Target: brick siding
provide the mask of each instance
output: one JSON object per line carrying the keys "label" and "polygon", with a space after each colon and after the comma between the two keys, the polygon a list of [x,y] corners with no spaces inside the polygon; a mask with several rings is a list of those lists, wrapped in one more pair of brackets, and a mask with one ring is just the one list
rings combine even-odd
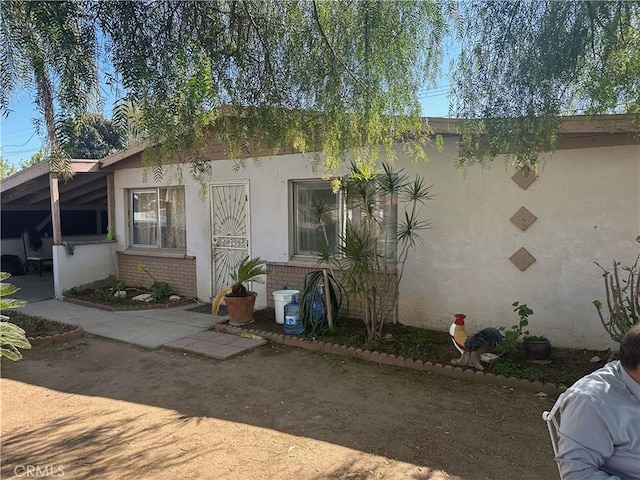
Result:
{"label": "brick siding", "polygon": [[118,279],[125,282],[127,286],[150,289],[153,282],[152,278],[146,273],[138,270],[138,264],[145,264],[147,270],[156,280],[166,282],[172,287],[172,291],[177,295],[195,298],[197,294],[196,271],[196,257],[184,258],[160,257],[141,254],[140,255],[122,254],[118,251]]}
{"label": "brick siding", "polygon": [[[275,304],[273,297],[273,292],[282,289],[286,286],[289,289],[303,290],[305,281],[305,277],[308,272],[319,269],[314,266],[293,266],[276,263],[274,264],[268,264],[269,275],[267,275],[267,306],[273,308]],[[353,299],[349,299],[349,305],[348,316],[354,318],[363,318],[363,313],[362,305],[355,303]],[[392,292],[385,296],[384,304],[388,309],[392,304]],[[334,272],[338,280],[340,280],[340,272]],[[346,305],[346,299],[343,298],[343,305]],[[341,311],[339,315],[344,315],[345,311]],[[387,322],[393,321],[390,317]]]}

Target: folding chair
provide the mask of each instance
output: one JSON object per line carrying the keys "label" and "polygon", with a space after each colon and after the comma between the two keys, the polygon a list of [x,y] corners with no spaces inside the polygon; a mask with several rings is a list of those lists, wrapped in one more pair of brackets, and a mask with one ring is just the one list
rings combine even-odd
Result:
{"label": "folding chair", "polygon": [[550,411],[545,411],[541,414],[543,419],[547,424],[547,425],[554,454],[554,460],[558,453],[558,430],[560,426],[560,410],[564,397],[564,392],[558,398]]}
{"label": "folding chair", "polygon": [[53,257],[46,257],[42,256],[42,247],[38,250],[34,250],[31,246],[30,239],[28,231],[25,230],[22,235],[23,246],[25,258],[24,269],[25,273],[30,273],[33,269],[34,265],[37,266],[38,273],[42,277],[43,265],[50,265],[53,269]]}

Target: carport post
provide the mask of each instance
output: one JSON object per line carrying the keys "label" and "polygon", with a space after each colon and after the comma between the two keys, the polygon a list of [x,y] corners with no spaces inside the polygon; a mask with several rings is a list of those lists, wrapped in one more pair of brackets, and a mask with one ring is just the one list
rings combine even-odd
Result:
{"label": "carport post", "polygon": [[107,173],[107,231],[110,235],[110,237],[115,239],[115,198],[114,173]]}
{"label": "carport post", "polygon": [[62,245],[61,229],[60,210],[59,196],[58,179],[56,175],[50,172],[49,176],[51,208],[51,216],[53,235],[53,245]]}

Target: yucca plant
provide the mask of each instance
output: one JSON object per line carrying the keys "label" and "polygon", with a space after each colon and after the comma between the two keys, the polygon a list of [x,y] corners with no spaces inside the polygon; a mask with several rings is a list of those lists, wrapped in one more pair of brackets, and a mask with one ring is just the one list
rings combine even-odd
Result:
{"label": "yucca plant", "polygon": [[251,258],[248,256],[241,260],[235,270],[229,274],[234,283],[217,293],[214,299],[212,307],[212,313],[217,314],[221,302],[225,296],[240,297],[244,297],[250,295],[244,283],[252,282],[263,283],[266,281],[261,277],[268,274],[266,266],[266,261],[258,257]]}
{"label": "yucca plant", "polygon": [[[327,246],[316,254],[319,259],[341,271],[341,281],[348,293],[348,299],[361,306],[367,341],[381,339],[383,326],[389,320],[395,321],[394,313],[398,300],[398,291],[409,252],[422,241],[421,232],[431,227],[429,221],[423,217],[421,210],[426,201],[432,198],[431,186],[426,185],[422,176],[411,178],[401,170],[397,172],[388,163],[379,168],[372,164],[357,164],[353,161],[348,175],[342,181],[340,186],[347,199],[347,207],[350,213],[347,217],[344,233],[340,237],[336,255],[330,252]],[[311,213],[316,215],[324,232],[326,223],[322,221],[326,211],[325,207],[314,202]],[[400,203],[404,205],[404,217],[396,220],[397,211],[392,207]]]}

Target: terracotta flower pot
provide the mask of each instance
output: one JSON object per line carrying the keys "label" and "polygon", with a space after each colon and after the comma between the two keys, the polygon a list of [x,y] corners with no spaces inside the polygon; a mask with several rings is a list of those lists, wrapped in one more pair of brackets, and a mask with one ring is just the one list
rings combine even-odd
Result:
{"label": "terracotta flower pot", "polygon": [[225,296],[225,303],[227,307],[229,318],[229,324],[236,326],[252,323],[254,320],[253,316],[255,300],[258,292],[248,292],[251,294],[243,297],[231,296]]}

